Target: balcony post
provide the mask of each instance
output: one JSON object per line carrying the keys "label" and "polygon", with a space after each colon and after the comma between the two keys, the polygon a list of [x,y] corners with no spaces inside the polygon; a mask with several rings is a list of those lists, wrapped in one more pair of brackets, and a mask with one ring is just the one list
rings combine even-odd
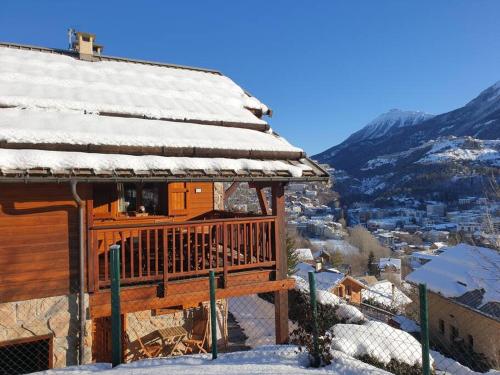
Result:
{"label": "balcony post", "polygon": [[[274,228],[274,240],[273,244],[276,261],[276,280],[287,279],[287,262],[286,239],[285,216],[285,198],[284,193],[285,183],[273,183],[272,188],[272,213],[276,218]],[[275,315],[276,344],[284,344],[288,342],[289,335],[288,318],[288,290],[281,290],[274,293]]]}

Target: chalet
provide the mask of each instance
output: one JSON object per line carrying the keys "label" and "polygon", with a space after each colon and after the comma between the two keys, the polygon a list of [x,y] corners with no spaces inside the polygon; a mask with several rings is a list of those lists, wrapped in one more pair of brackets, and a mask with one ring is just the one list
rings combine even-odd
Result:
{"label": "chalet", "polygon": [[296,276],[308,281],[308,272],[315,270],[317,290],[324,290],[330,292],[347,301],[354,304],[361,304],[362,301],[361,296],[361,291],[367,287],[363,283],[348,275],[332,268],[329,269],[311,266],[310,264],[304,263],[298,263]]}
{"label": "chalet", "polygon": [[[498,346],[500,339],[500,307],[499,274],[500,254],[495,250],[462,244],[456,246],[439,249],[443,252],[418,268],[407,276],[406,280],[414,284],[426,283],[428,291],[429,325],[430,337],[432,344],[460,360],[471,360],[476,363],[463,363],[475,367],[480,363],[479,358],[483,356],[488,367],[500,368],[500,353]],[[486,371],[482,367],[481,372]]]}
{"label": "chalet", "polygon": [[[208,270],[216,271],[217,297],[223,309],[225,298],[267,292],[275,292],[276,341],[283,344],[288,339],[287,292],[295,283],[288,275],[285,242],[284,189],[288,182],[327,181],[329,174],[272,130],[264,118],[273,112],[219,71],[106,56],[92,34],[76,33],[70,51],[0,42],[0,239],[0,368],[8,361],[22,363],[28,358],[41,365],[31,370],[110,360],[110,245],[119,245],[121,261],[121,299],[125,354],[163,354],[144,344],[144,337],[162,329],[176,328],[180,339],[191,337],[200,315],[204,319],[204,306],[209,297]],[[260,214],[227,212],[224,203],[240,182],[247,182],[260,201]],[[206,339],[193,349],[206,351]]]}

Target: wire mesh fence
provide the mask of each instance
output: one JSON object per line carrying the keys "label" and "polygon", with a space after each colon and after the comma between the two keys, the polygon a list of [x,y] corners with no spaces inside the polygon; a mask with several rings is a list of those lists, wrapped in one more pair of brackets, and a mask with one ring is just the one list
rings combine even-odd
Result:
{"label": "wire mesh fence", "polygon": [[[359,373],[376,373],[381,370],[396,374],[473,374],[486,372],[499,367],[499,321],[488,313],[470,309],[471,301],[455,301],[430,292],[424,293],[416,287],[403,283],[384,291],[365,285],[358,290],[344,281],[345,288],[324,288],[322,271],[310,273],[308,279],[294,276],[296,286],[288,291],[288,329],[290,348],[309,359],[303,364],[304,369],[341,365]],[[153,358],[200,354],[210,359],[230,353],[254,350],[265,345],[275,345],[277,335],[276,292],[261,293],[242,287],[237,296],[225,295],[224,271],[215,272],[213,288],[207,275],[181,279],[167,285],[160,284],[152,289],[148,283],[128,286],[120,273],[123,269],[118,259],[109,258],[109,285],[90,301],[86,294],[86,318],[83,353],[85,363],[126,363]],[[0,374],[21,374],[78,364],[80,344],[77,288],[68,296],[12,303],[0,303]],[[427,357],[425,340],[428,336],[430,350]],[[429,358],[429,372],[426,372],[425,358]],[[426,298],[427,310],[423,309],[422,298]],[[14,319],[19,327],[12,328]],[[113,293],[120,297],[113,301]],[[112,270],[118,271],[115,278]],[[112,288],[117,283],[121,288]]]}

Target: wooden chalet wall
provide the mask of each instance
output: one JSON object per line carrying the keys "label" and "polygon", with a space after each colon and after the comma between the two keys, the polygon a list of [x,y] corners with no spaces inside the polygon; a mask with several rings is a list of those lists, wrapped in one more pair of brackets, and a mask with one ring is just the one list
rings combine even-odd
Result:
{"label": "wooden chalet wall", "polygon": [[[186,210],[180,214],[178,210],[174,220],[177,221],[186,221],[197,217],[214,209],[214,187],[212,182],[192,182],[190,183],[168,183],[168,189],[169,201],[168,199],[169,214],[173,211],[175,216],[175,209],[185,201],[187,199]],[[185,190],[183,198],[178,197],[180,194],[175,192],[183,189]],[[178,199],[171,199],[176,195]],[[172,207],[175,203],[178,206]]]}
{"label": "wooden chalet wall", "polygon": [[[0,302],[15,301],[76,293],[78,289],[78,209],[72,197],[69,183],[59,184],[0,184]],[[78,192],[83,199],[88,198],[90,190],[88,186],[79,185]]]}

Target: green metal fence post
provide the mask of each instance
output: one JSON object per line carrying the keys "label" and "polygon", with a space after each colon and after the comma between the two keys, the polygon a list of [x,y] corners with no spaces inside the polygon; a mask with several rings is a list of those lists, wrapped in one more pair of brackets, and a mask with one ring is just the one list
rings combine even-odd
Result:
{"label": "green metal fence post", "polygon": [[120,295],[120,245],[113,245],[110,247],[111,259],[110,263],[111,269],[111,327],[112,349],[112,366],[114,367],[122,363],[122,345],[121,318]]}
{"label": "green metal fence post", "polygon": [[312,313],[313,335],[313,352],[312,354],[313,360],[312,367],[320,367],[320,361],[318,339],[318,333],[317,310],[316,285],[315,274],[313,270],[308,272],[310,295]]}
{"label": "green metal fence post", "polygon": [[422,355],[422,366],[424,375],[430,375],[429,345],[429,338],[428,315],[428,307],[427,290],[425,284],[419,284],[420,310],[420,321],[421,333]]}
{"label": "green metal fence post", "polygon": [[215,280],[215,273],[212,269],[209,273],[210,295],[210,307],[211,329],[211,335],[212,359],[217,359],[217,326],[216,303],[216,298],[215,293],[216,289]]}

